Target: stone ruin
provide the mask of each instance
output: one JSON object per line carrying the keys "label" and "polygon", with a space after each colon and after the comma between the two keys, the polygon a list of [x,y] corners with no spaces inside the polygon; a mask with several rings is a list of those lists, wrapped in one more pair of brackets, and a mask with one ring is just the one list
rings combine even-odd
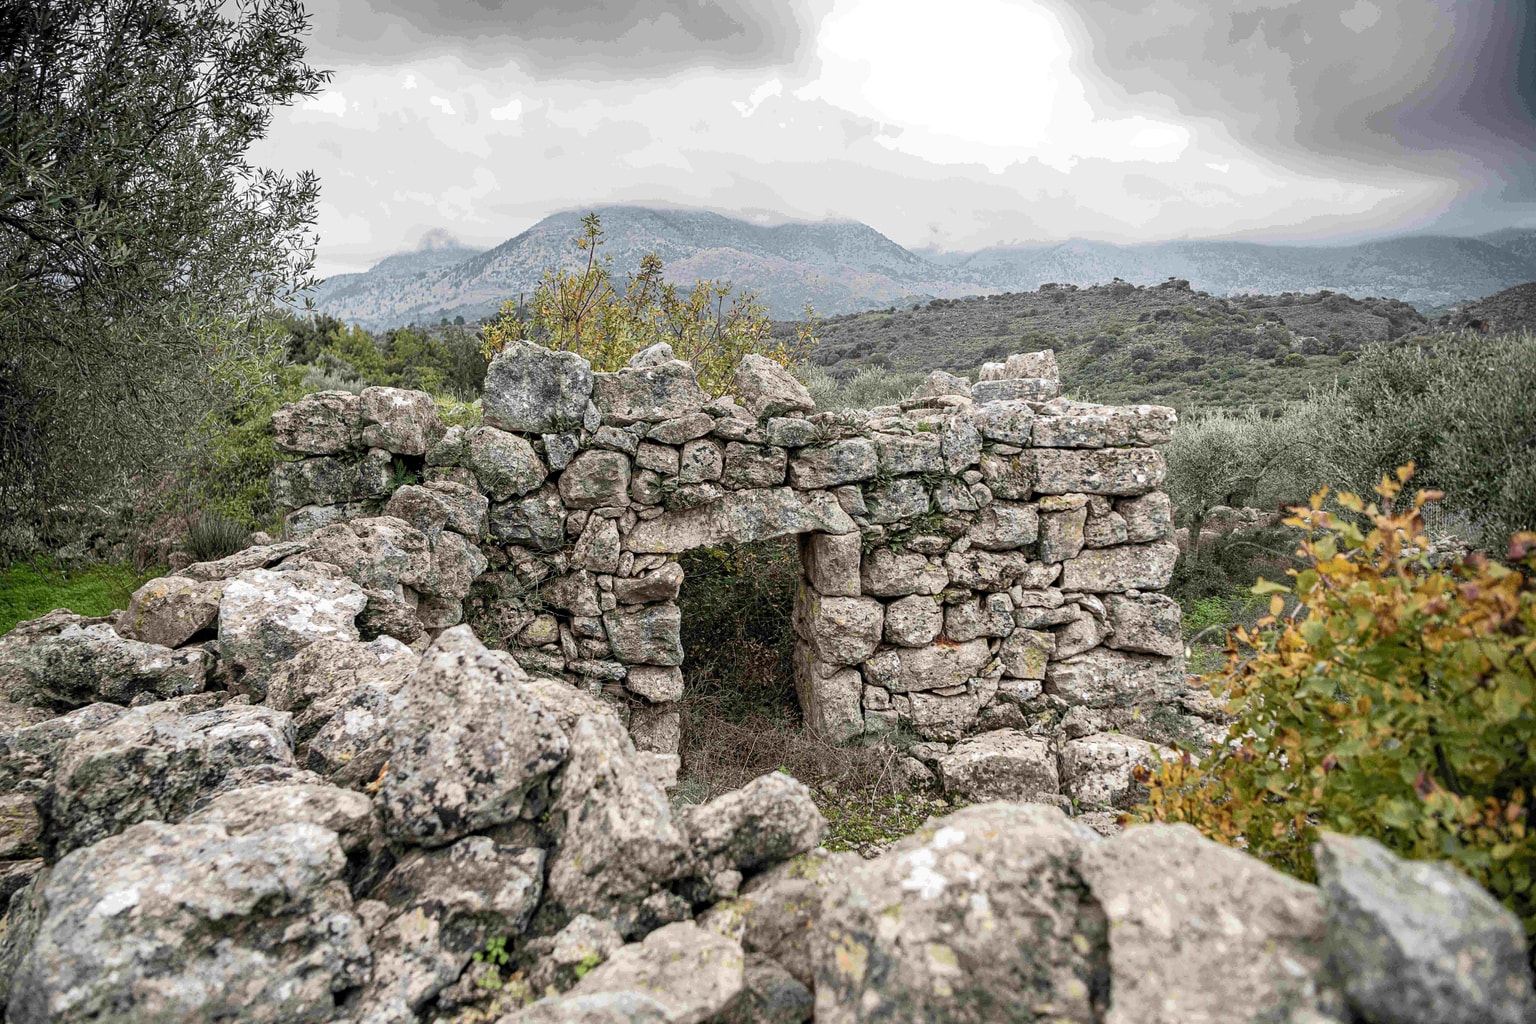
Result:
{"label": "stone ruin", "polygon": [[[370,590],[365,620],[405,641],[464,621],[532,673],[569,681],[614,699],[640,748],[675,753],[683,688],[679,554],[697,549],[796,535],[804,575],[794,608],[796,687],[806,723],[834,741],[900,728],[944,744],[998,729],[973,754],[1004,753],[1032,796],[1061,793],[1063,761],[1068,765],[1066,795],[1102,809],[1124,795],[1132,762],[1149,762],[1157,745],[1206,738],[1208,712],[1185,686],[1179,606],[1163,593],[1177,559],[1159,444],[1169,440],[1177,418],[1166,406],[1107,407],[1062,399],[1053,352],[1022,354],[982,368],[977,384],[937,371],[899,407],[817,413],[808,391],[778,365],[758,355],[745,358],[734,375],[741,402],[704,393],[691,366],[659,344],[616,372],[594,373],[580,356],[519,342],[495,357],[486,379],[483,425],[444,427],[426,394],[385,388],[313,394],[274,415],[277,446],[300,459],[277,466],[273,494],[287,510],[285,537],[311,545],[304,557],[359,566],[353,577]],[[1102,791],[1104,769],[1114,769],[1120,783]],[[395,488],[402,468],[422,481]]]}

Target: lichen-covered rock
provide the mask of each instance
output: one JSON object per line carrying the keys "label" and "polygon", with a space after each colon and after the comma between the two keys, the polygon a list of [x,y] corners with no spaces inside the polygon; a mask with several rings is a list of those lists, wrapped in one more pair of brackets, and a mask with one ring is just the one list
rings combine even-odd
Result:
{"label": "lichen-covered rock", "polygon": [[897,552],[888,547],[878,547],[865,554],[861,562],[861,586],[864,594],[879,597],[898,597],[916,594],[930,596],[941,593],[949,583],[949,575],[943,566],[935,564],[922,554],[915,552]]}
{"label": "lichen-covered rock", "polygon": [[[738,943],[688,922],[678,922],[653,931],[641,942],[624,946],[588,974],[562,999],[572,1001],[602,993],[645,995],[662,1007],[666,1024],[704,1024],[732,1004],[744,987],[744,953]],[[512,1017],[513,1021],[576,1019],[587,1020],[591,1017]]]}
{"label": "lichen-covered rock", "polygon": [[905,693],[954,687],[979,674],[990,658],[988,643],[982,637],[963,643],[941,643],[919,648],[885,648],[866,660],[862,668],[867,683],[884,687],[894,693]]}
{"label": "lichen-covered rock", "polygon": [[668,795],[643,766],[629,734],[615,717],[607,713],[581,715],[569,729],[571,747],[555,784],[556,793],[550,818],[558,827],[558,841],[550,860],[546,883],[550,899],[566,913],[611,918],[637,906],[663,883],[679,876],[686,868],[688,841],[673,820]]}
{"label": "lichen-covered rock", "polygon": [[1121,407],[1098,405],[1057,398],[1045,404],[1037,423],[1033,441],[1035,446],[1045,448],[1088,448],[1143,447],[1168,443],[1179,420],[1171,407],[1144,405]]}
{"label": "lichen-covered rock", "polygon": [[896,476],[911,474],[938,474],[944,472],[944,465],[939,438],[924,433],[914,435],[887,433],[878,433],[873,437],[877,447],[879,472],[883,475]]}
{"label": "lichen-covered rock", "polygon": [[497,1024],[672,1024],[674,1017],[668,1007],[647,995],[630,991],[559,995],[547,997],[500,1019]]}
{"label": "lichen-covered rock", "polygon": [[564,526],[566,518],[560,495],[548,487],[538,492],[507,503],[489,506],[487,535],[494,543],[526,546],[540,552],[558,552],[564,541]]}
{"label": "lichen-covered rock", "polygon": [[1018,1021],[1095,1023],[1109,1007],[1109,981],[1104,963],[1105,921],[1075,871],[1086,838],[1057,809],[1036,805],[983,804],[931,822],[875,860],[850,867],[828,894],[816,926],[816,1020],[821,1024],[871,1020],[975,1022]]}
{"label": "lichen-covered rock", "polygon": [[527,341],[511,341],[493,358],[487,371],[482,400],[485,423],[503,430],[527,433],[555,433],[580,428],[593,391],[593,375],[588,362],[575,352],[559,351]]}
{"label": "lichen-covered rock", "polygon": [[559,495],[566,507],[579,509],[627,505],[631,472],[629,459],[620,453],[601,450],[587,450],[578,455],[559,477]]}
{"label": "lichen-covered rock", "polygon": [[1179,552],[1173,543],[1166,541],[1098,549],[1086,549],[1062,564],[1062,586],[1064,590],[1096,593],[1123,592],[1129,590],[1160,590],[1170,583]]}
{"label": "lichen-covered rock", "polygon": [[1156,450],[1142,448],[1070,449],[1037,448],[1030,452],[1034,467],[1034,490],[1043,494],[1062,494],[1077,493],[1113,496],[1135,496],[1154,491],[1161,485],[1166,474],[1166,468],[1162,454]]}
{"label": "lichen-covered rock", "polygon": [[789,480],[792,486],[803,490],[822,489],[873,479],[879,471],[879,455],[875,443],[868,438],[854,438],[800,451],[789,463]]}
{"label": "lichen-covered rock", "polygon": [[623,604],[638,604],[675,601],[679,595],[684,578],[682,566],[675,562],[668,562],[638,577],[615,579],[613,592],[616,600]]}
{"label": "lichen-covered rock", "polygon": [[736,898],[719,902],[699,917],[699,925],[740,942],[745,950],[771,958],[808,989],[814,987],[817,963],[812,941],[816,924],[824,911],[826,897],[845,871],[862,860],[855,853],[835,853],[819,848],[778,865],[749,880]]}
{"label": "lichen-covered rock", "polygon": [[743,990],[731,1004],[715,1018],[718,1024],[801,1024],[810,1020],[814,1011],[814,998],[808,988],[792,976],[774,960],[761,955],[747,954],[745,962]]}
{"label": "lichen-covered rock", "polygon": [[814,411],[815,403],[807,389],[781,365],[761,355],[747,354],[736,366],[734,376],[737,392],[744,406],[755,418],[764,419],[793,413]]}
{"label": "lichen-covered rock", "polygon": [[122,637],[167,647],[179,647],[213,626],[217,619],[219,599],[222,592],[222,581],[201,582],[182,576],[169,576],[148,581],[131,596],[128,607],[114,617],[114,628]]}
{"label": "lichen-covered rock", "polygon": [[839,597],[860,597],[861,537],[855,533],[841,535],[819,534],[803,535],[800,542],[801,561],[811,585],[820,594]]}
{"label": "lichen-covered rock", "polygon": [[[1202,1021],[1237,1024],[1326,1019],[1343,1014],[1336,997],[1320,984],[1325,917],[1317,891],[1232,848],[1206,839],[1188,825],[1134,826],[1112,839],[1084,846],[1079,871],[1108,920],[1108,965],[1113,978],[1112,999],[1104,1024],[1191,1024]],[[1415,1021],[1445,1020],[1429,1015]]]}
{"label": "lichen-covered rock", "polygon": [[29,1024],[89,1020],[235,1020],[274,1024],[335,1019],[338,997],[367,980],[370,957],[362,923],[354,913],[344,878],[347,861],[334,832],[313,824],[290,823],[243,835],[231,835],[220,825],[143,822],[123,834],[69,854],[53,867],[39,893],[36,939],[12,978],[7,1020]]}
{"label": "lichen-covered rock", "polygon": [[1184,677],[1183,660],[1123,652],[1098,647],[1068,659],[1052,661],[1046,669],[1046,691],[1064,698],[1072,704],[1090,707],[1111,707],[1169,699],[1181,686]]}
{"label": "lichen-covered rock", "polygon": [[274,504],[283,509],[295,509],[305,506],[324,506],[340,504],[361,496],[359,469],[355,461],[328,456],[319,456],[292,462],[279,462],[272,468],[271,489]]}
{"label": "lichen-covered rock", "polygon": [[1154,492],[1137,498],[1120,500],[1115,503],[1115,510],[1125,522],[1128,542],[1134,544],[1170,540],[1173,532],[1173,513],[1171,499],[1164,492]]}
{"label": "lichen-covered rock", "polygon": [[972,414],[971,421],[983,438],[993,442],[1023,446],[1029,446],[1035,418],[1035,413],[1028,402],[1019,400],[1006,401],[995,401],[976,406]]}
{"label": "lichen-covered rock", "polygon": [[868,518],[872,523],[892,524],[926,515],[931,508],[931,496],[923,480],[915,477],[901,477],[880,484],[868,491],[865,496]]}
{"label": "lichen-covered rock", "polygon": [[1536,1020],[1536,997],[1528,964],[1524,932],[1518,918],[1481,887],[1446,863],[1401,860],[1373,839],[1322,832],[1315,850],[1319,881],[1327,918],[1326,953],[1333,976],[1338,979],[1350,1006],[1362,1019],[1392,1024],[1435,1021],[1450,1024],[1523,1024]]}
{"label": "lichen-covered rock", "polygon": [[292,557],[294,563],[321,562],[339,567],[346,577],[365,589],[391,592],[402,586],[419,588],[430,572],[431,554],[427,536],[404,520],[391,515],[351,520],[324,527],[312,534],[308,550]]}
{"label": "lichen-covered rock", "polygon": [[268,708],[293,713],[297,744],[302,748],[342,707],[358,688],[370,684],[379,686],[388,694],[400,688],[419,663],[419,656],[393,637],[381,637],[367,643],[356,641],[324,640],[313,643],[279,666],[269,681],[265,701]]}
{"label": "lichen-covered rock", "polygon": [[628,664],[624,681],[626,690],[655,703],[675,701],[682,699],[684,689],[683,675],[680,668],[673,666],[664,666]]}
{"label": "lichen-covered rock", "polygon": [[794,647],[794,675],[798,702],[804,715],[807,729],[814,735],[836,742],[844,742],[865,731],[862,704],[863,681],[858,669],[842,667],[817,660],[808,644],[800,640]]}
{"label": "lichen-covered rock", "polygon": [[828,826],[806,786],[782,771],[763,776],[708,803],[685,808],[680,821],[688,837],[690,870],[706,880],[722,871],[732,870],[750,874],[816,848]]}
{"label": "lichen-covered rock", "polygon": [[453,627],[440,635],[394,700],[395,708],[388,724],[388,766],[379,793],[386,833],[396,840],[437,847],[475,831],[518,819],[530,790],[542,783],[564,758],[568,741],[553,718],[517,686],[511,661],[491,655],[466,627]]}
{"label": "lichen-covered rock", "polygon": [[615,655],[625,663],[673,666],[682,665],[681,612],[677,605],[669,603],[635,606],[623,606],[603,614],[603,624]]}
{"label": "lichen-covered rock", "polygon": [[960,601],[946,606],[944,635],[948,640],[963,643],[979,637],[1001,638],[1011,634],[1015,627],[1011,600],[1006,593],[991,593],[974,599]]}
{"label": "lichen-covered rock", "polygon": [[1009,501],[994,501],[978,511],[974,522],[965,534],[974,547],[985,550],[1013,550],[1026,547],[1036,542],[1039,533],[1040,519],[1036,506]]}
{"label": "lichen-covered rock", "polygon": [[1062,562],[1076,557],[1083,549],[1085,542],[1085,527],[1089,510],[1084,506],[1077,509],[1046,513],[1040,516],[1039,555],[1041,561],[1049,563]]}
{"label": "lichen-covered rock", "polygon": [[700,412],[709,398],[699,386],[692,367],[686,362],[674,360],[656,365],[625,368],[615,372],[594,374],[594,401],[601,414],[603,423],[621,426],[637,422],[658,422]]}
{"label": "lichen-covered rock", "polygon": [[1181,610],[1176,600],[1163,594],[1146,593],[1134,598],[1119,594],[1107,594],[1104,602],[1111,631],[1105,642],[1111,647],[1122,650],[1177,657],[1184,651]]}
{"label": "lichen-covered rock", "polygon": [[524,495],[539,488],[549,474],[547,469],[529,442],[520,436],[490,426],[479,426],[466,432],[464,464],[474,475],[480,489],[493,501],[499,502]]}
{"label": "lichen-covered rock", "polygon": [[1137,767],[1156,771],[1163,760],[1177,760],[1178,754],[1173,750],[1124,734],[1099,733],[1068,740],[1062,747],[1060,755],[1061,789],[1083,810],[1127,810],[1145,800],[1146,789],[1135,780],[1134,774]]}
{"label": "lichen-covered rock", "polygon": [[960,741],[949,752],[938,759],[938,773],[945,792],[971,801],[1004,800],[1032,802],[1054,798],[1059,791],[1056,757],[1049,741],[1012,729],[998,729]]}
{"label": "lichen-covered rock", "polygon": [[882,634],[884,608],[879,601],[865,597],[826,597],[803,584],[797,593],[793,622],[795,633],[810,646],[813,656],[819,661],[832,665],[856,665],[874,653]]}
{"label": "lichen-covered rock", "polygon": [[264,569],[246,570],[225,584],[220,601],[217,641],[221,672],[240,690],[258,697],[265,693],[266,684],[276,666],[316,640],[335,639],[354,641],[360,639],[355,620],[368,601],[362,588],[352,580],[332,578],[315,569],[304,568],[278,572]]}
{"label": "lichen-covered rock", "polygon": [[924,647],[936,640],[944,627],[944,609],[934,597],[921,595],[911,595],[891,602],[886,607],[884,621],[884,638],[886,642],[904,647]]}
{"label": "lichen-covered rock", "polygon": [[486,533],[489,501],[485,495],[470,487],[449,481],[434,481],[423,485],[405,485],[394,491],[384,509],[384,514],[404,520],[434,542],[444,529],[453,530],[475,541]]}
{"label": "lichen-covered rock", "polygon": [[855,524],[827,492],[800,493],[788,487],[730,492],[712,504],[664,514],[639,523],[625,540],[627,549],[636,553],[678,553],[701,547],[746,543],[794,534],[818,532],[845,534],[856,532]]}
{"label": "lichen-covered rock", "polygon": [[203,691],[211,660],[205,650],[193,648],[179,650],[120,637],[107,623],[95,622],[85,625],[68,625],[55,634],[0,644],[0,698],[13,703],[64,711],[101,701],[125,704],[141,696],[169,698]]}
{"label": "lichen-covered rock", "polygon": [[721,482],[726,487],[732,489],[775,487],[785,483],[788,461],[787,451],[780,447],[746,444],[731,440],[724,448]]}
{"label": "lichen-covered rock", "polygon": [[1060,389],[1059,381],[1054,379],[1015,377],[989,380],[984,378],[972,386],[972,397],[978,406],[991,403],[1015,401],[1043,402],[1055,397]]}
{"label": "lichen-covered rock", "polygon": [[369,895],[388,906],[391,917],[370,939],[373,961],[369,982],[360,999],[359,1019],[386,1019],[397,1014],[407,1020],[458,978],[473,957],[493,936],[513,940],[522,933],[540,898],[544,851],[504,846],[485,836],[471,836],[442,849],[420,852],[398,863]]}
{"label": "lichen-covered rock", "polygon": [[1016,679],[1041,680],[1045,678],[1047,665],[1055,649],[1055,641],[1052,633],[1020,627],[1014,630],[1000,645],[998,655],[1005,676]]}
{"label": "lichen-covered rock", "polygon": [[431,396],[425,392],[388,387],[367,387],[360,394],[362,442],[365,446],[403,455],[421,456],[441,439],[446,429],[439,419]]}
{"label": "lichen-covered rock", "polygon": [[271,416],[275,444],[280,450],[296,454],[327,455],[340,454],[359,445],[361,437],[360,402],[358,395],[345,391],[324,391],[313,393],[280,408]]}

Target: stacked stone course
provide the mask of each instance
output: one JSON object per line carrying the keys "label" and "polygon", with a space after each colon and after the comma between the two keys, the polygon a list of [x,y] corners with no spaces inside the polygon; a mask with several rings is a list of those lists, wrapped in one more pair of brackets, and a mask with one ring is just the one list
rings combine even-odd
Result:
{"label": "stacked stone course", "polygon": [[[806,389],[771,360],[749,355],[735,371],[739,398],[711,398],[665,344],[645,350],[617,372],[594,373],[580,356],[519,342],[497,356],[487,377],[483,425],[444,427],[425,394],[385,388],[313,394],[273,416],[278,446],[302,459],[277,466],[273,494],[288,508],[286,538],[309,540],[311,557],[345,566],[349,546],[370,599],[361,621],[408,642],[466,620],[532,672],[559,677],[624,704],[633,738],[644,749],[676,751],[682,671],[679,555],[689,550],[796,535],[804,571],[793,613],[797,693],[808,725],[835,740],[900,728],[940,745],[1001,728],[985,755],[1025,760],[1022,773],[1050,779],[1041,797],[1058,794],[1057,763],[1097,764],[1119,798],[1128,789],[1130,768],[1160,745],[1209,733],[1184,693],[1179,607],[1163,594],[1177,558],[1159,445],[1170,438],[1177,416],[1159,406],[1107,407],[1063,399],[1052,352],[1025,353],[982,367],[977,384],[937,371],[900,406],[818,414]],[[421,481],[397,486],[402,468]]]}

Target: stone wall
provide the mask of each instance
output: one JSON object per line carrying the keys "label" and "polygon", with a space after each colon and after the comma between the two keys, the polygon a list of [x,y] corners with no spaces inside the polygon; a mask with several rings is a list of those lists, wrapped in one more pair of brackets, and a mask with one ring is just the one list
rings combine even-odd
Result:
{"label": "stone wall", "polygon": [[[361,623],[405,640],[467,620],[485,640],[506,647],[528,671],[577,683],[622,703],[638,746],[675,751],[682,690],[678,555],[692,549],[796,535],[804,576],[794,611],[796,684],[807,723],[836,740],[900,726],[946,744],[983,730],[1010,729],[1042,741],[1043,789],[1057,791],[1056,760],[1111,759],[1125,768],[1152,744],[1194,737],[1205,724],[1187,712],[1178,605],[1163,594],[1177,557],[1159,444],[1169,439],[1177,416],[1165,406],[1105,407],[1062,399],[1053,353],[1022,354],[982,367],[977,384],[937,371],[901,406],[819,414],[805,389],[773,362],[749,355],[735,372],[740,401],[705,395],[691,368],[662,345],[642,352],[622,371],[595,374],[581,357],[520,343],[499,354],[488,372],[482,426],[443,426],[426,394],[385,388],[313,394],[273,417],[278,447],[300,460],[279,464],[273,483],[290,539],[309,538],[309,557],[347,566],[370,595]],[[404,472],[421,481],[397,486]]]}

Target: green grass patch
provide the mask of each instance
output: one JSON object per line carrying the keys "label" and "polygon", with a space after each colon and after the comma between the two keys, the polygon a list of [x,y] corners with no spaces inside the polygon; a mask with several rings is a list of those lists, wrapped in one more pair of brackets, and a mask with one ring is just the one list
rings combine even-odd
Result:
{"label": "green grass patch", "polygon": [[102,563],[75,571],[21,564],[0,571],[0,634],[7,632],[21,622],[39,617],[60,607],[85,616],[101,616],[126,606],[133,592],[146,581],[160,575],[163,570],[139,572],[130,565]]}
{"label": "green grass patch", "polygon": [[930,818],[950,813],[960,805],[931,794],[915,792],[897,792],[876,796],[860,793],[837,796],[823,791],[816,793],[817,802],[829,825],[823,845],[831,851],[861,851],[872,847],[881,849],[916,831]]}

